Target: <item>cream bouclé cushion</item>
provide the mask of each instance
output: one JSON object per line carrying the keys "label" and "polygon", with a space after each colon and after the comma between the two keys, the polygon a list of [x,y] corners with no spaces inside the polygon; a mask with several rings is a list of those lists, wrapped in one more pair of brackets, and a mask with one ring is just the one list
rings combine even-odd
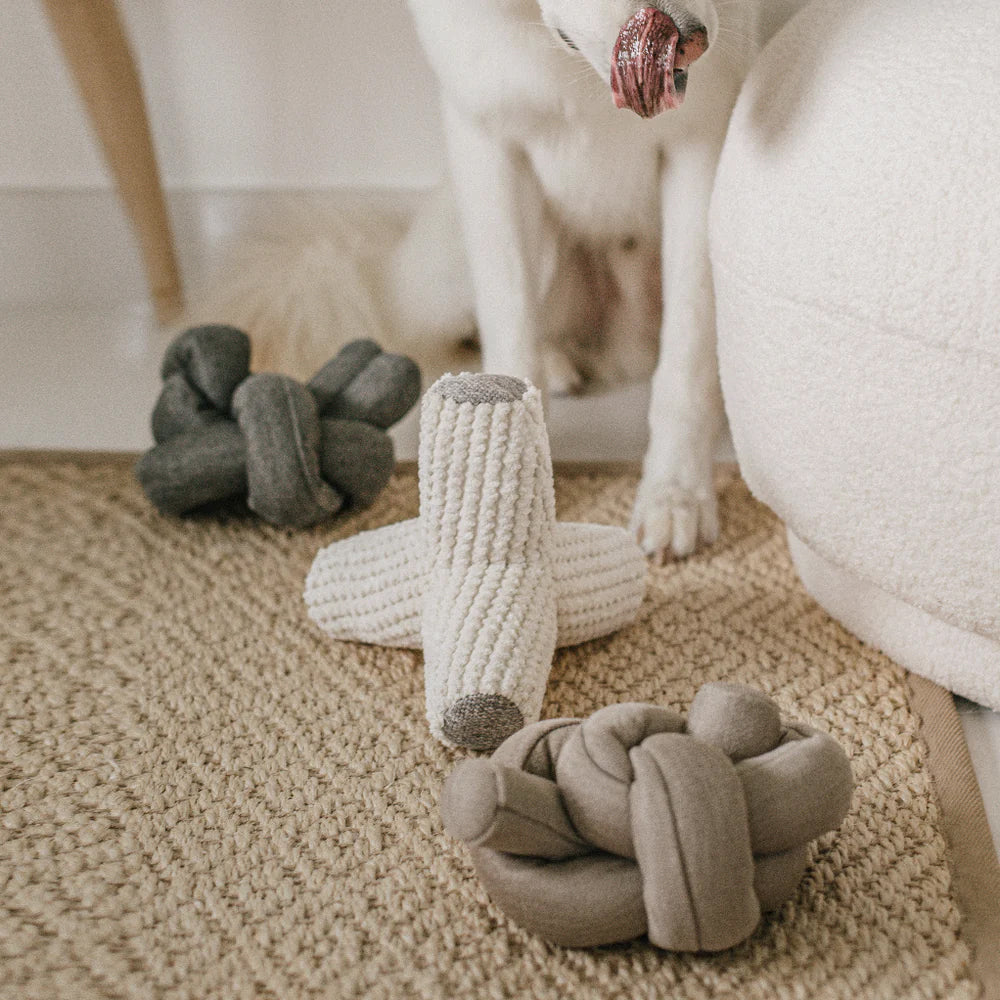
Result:
{"label": "cream boucl\u00e9 cushion", "polygon": [[793,556],[807,588],[836,618],[907,667],[994,709],[1000,709],[1000,279],[1000,6],[980,0],[956,6],[939,0],[847,0],[807,5],[772,41],[752,70],[737,106],[718,173],[710,227],[717,294],[720,362],[727,408],[742,472],[753,491],[786,521]]}

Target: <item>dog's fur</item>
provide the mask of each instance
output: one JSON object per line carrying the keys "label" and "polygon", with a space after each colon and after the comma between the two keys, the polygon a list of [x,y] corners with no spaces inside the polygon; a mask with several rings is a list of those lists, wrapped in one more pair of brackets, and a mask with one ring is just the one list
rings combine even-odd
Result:
{"label": "dog's fur", "polygon": [[[485,370],[544,380],[557,391],[575,389],[583,379],[611,380],[640,374],[654,360],[649,445],[634,512],[634,529],[648,553],[686,555],[719,533],[712,461],[724,416],[716,363],[713,295],[706,222],[714,175],[732,107],[751,62],[779,16],[761,0],[409,0],[420,38],[441,85],[450,165],[450,181],[426,209],[399,250],[386,287],[401,326],[460,333],[476,326]],[[671,17],[682,34],[700,24],[707,29],[709,48],[692,69],[683,105],[648,121],[613,105],[609,80],[613,48],[621,28],[639,9],[653,4]]]}
{"label": "dog's fur", "polygon": [[[646,551],[658,557],[687,554],[719,532],[712,461],[724,418],[715,355],[714,306],[707,231],[708,208],[718,157],[740,85],[762,44],[805,0],[409,0],[420,38],[440,82],[450,164],[449,179],[425,202],[386,266],[361,247],[385,247],[387,228],[346,236],[357,218],[329,226],[310,215],[312,232],[297,250],[272,241],[257,242],[255,253],[194,318],[224,319],[247,327],[255,338],[255,363],[308,374],[350,336],[369,335],[415,355],[427,373],[468,367],[472,358],[461,350],[478,333],[484,370],[524,376],[559,393],[653,374],[649,445],[632,524]],[[647,5],[669,14],[682,34],[700,24],[707,28],[708,50],[692,65],[684,104],[649,121],[614,107],[609,79],[613,48],[622,25]]]}

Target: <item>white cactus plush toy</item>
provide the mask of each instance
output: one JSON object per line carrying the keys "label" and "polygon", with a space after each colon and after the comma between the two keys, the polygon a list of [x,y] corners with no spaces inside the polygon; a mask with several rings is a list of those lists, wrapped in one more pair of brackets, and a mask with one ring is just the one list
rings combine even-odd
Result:
{"label": "white cactus plush toy", "polygon": [[539,391],[529,383],[503,375],[445,375],[427,391],[422,405],[419,458],[420,517],[334,543],[319,552],[306,579],[305,598],[312,619],[334,638],[424,649],[427,715],[433,734],[449,745],[491,751],[513,732],[538,719],[555,646],[577,644],[609,633],[632,621],[644,597],[646,564],[639,548],[623,528],[555,522],[552,468]]}

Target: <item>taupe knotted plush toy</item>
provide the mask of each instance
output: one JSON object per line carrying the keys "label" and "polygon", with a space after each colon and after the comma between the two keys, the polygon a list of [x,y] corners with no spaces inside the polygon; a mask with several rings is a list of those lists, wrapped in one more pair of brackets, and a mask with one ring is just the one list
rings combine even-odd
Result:
{"label": "taupe knotted plush toy", "polygon": [[557,944],[579,948],[623,941],[645,934],[658,947],[681,951],[718,951],[739,943],[752,933],[763,914],[792,897],[808,864],[810,841],[840,825],[850,805],[852,773],[843,748],[831,737],[802,724],[782,722],[775,704],[762,692],[735,684],[711,683],[698,690],[687,719],[658,705],[627,703],[603,708],[585,720],[565,719],[542,721],[513,734],[489,759],[467,760],[446,781],[441,808],[447,832],[471,845],[473,862],[491,899],[519,924]]}
{"label": "taupe knotted plush toy", "polygon": [[250,340],[244,332],[222,324],[185,330],[168,348],[162,366],[163,387],[151,420],[156,445],[140,459],[135,471],[144,491],[162,514],[181,515],[216,502],[244,496],[251,510],[273,524],[306,527],[335,515],[343,506],[368,506],[385,486],[395,466],[393,443],[385,431],[411,409],[420,393],[420,371],[410,358],[384,353],[372,340],[350,342],[305,385],[281,373],[250,374]]}

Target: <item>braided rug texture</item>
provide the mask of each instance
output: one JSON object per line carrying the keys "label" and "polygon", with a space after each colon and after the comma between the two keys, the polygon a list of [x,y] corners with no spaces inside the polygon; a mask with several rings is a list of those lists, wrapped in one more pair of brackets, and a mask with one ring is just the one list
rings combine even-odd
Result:
{"label": "braided rug texture", "polygon": [[[857,785],[852,811],[840,831],[819,841],[800,892],[743,945],[715,956],[670,955],[641,942],[585,952],[552,947],[508,922],[481,889],[464,848],[444,836],[437,808],[442,781],[462,754],[440,746],[427,729],[420,653],[332,642],[309,621],[301,595],[305,573],[321,544],[418,513],[416,474],[401,471],[371,509],[326,527],[297,532],[231,516],[172,521],[154,513],[124,463],[21,462],[0,467],[0,998],[406,997],[645,998],[975,998],[923,741],[908,703],[903,672],[836,625],[798,586],[778,522],[728,473],[721,501],[723,537],[709,552],[651,572],[649,594],[636,623],[610,638],[557,652],[542,716],[583,716],[615,700],[648,700],[685,712],[701,683],[725,679],[757,685],[777,700],[784,714],[832,733],[849,752]],[[559,517],[625,524],[636,483],[634,475],[591,470],[557,474]]]}

